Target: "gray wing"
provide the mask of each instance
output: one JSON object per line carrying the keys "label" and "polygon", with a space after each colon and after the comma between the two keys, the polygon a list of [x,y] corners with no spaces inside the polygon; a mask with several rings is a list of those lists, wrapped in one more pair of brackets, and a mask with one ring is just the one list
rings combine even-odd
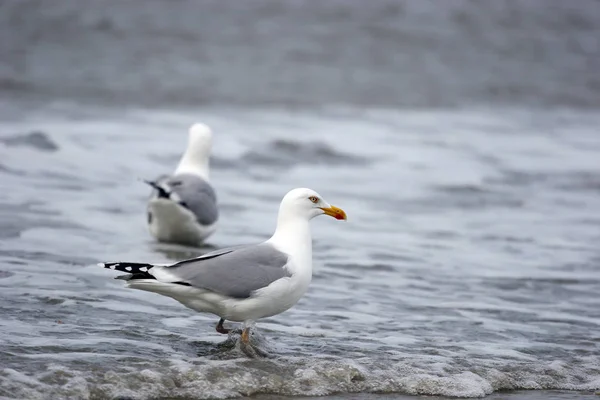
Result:
{"label": "gray wing", "polygon": [[269,244],[264,244],[219,250],[194,259],[186,260],[165,268],[165,273],[174,281],[205,289],[234,298],[249,298],[254,291],[267,286],[277,280],[291,275],[285,267],[288,260],[287,254],[279,251]]}
{"label": "gray wing", "polygon": [[214,190],[210,184],[198,176],[190,174],[180,174],[163,178],[157,182],[158,185],[167,188],[169,193],[169,198],[180,203],[184,207],[188,209],[195,215],[198,222],[203,225],[210,225],[217,221],[219,215],[218,211],[216,195]]}

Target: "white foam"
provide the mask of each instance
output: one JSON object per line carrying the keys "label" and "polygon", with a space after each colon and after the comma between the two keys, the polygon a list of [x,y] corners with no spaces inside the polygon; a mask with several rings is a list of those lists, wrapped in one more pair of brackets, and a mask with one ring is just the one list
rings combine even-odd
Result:
{"label": "white foam", "polygon": [[[445,363],[433,364],[427,369],[403,363],[388,365],[362,359],[356,361],[290,357],[280,361],[270,360],[251,362],[244,358],[216,361],[192,359],[185,361],[181,359],[165,360],[158,363],[148,360],[131,367],[115,364],[107,371],[85,369],[83,371],[57,366],[35,376],[26,375],[11,369],[5,369],[0,372],[0,386],[14,388],[15,394],[29,398],[64,397],[73,390],[80,393],[87,391],[98,392],[108,397],[130,396],[141,399],[172,396],[170,397],[196,398],[200,392],[205,399],[216,399],[265,393],[301,396],[322,396],[338,393],[358,392],[399,393],[415,395],[431,395],[474,398],[483,397],[499,390],[538,389],[594,390],[600,387],[600,377],[580,381],[581,371],[573,370],[560,361],[542,365],[533,363],[514,370],[478,369],[478,373],[466,370],[448,373],[457,368]],[[56,385],[42,382],[61,382]],[[67,360],[58,356],[57,360]]]}

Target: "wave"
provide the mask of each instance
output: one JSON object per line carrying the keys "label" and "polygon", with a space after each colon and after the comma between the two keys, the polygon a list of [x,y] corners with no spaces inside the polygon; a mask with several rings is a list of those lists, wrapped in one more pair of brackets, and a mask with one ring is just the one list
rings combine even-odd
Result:
{"label": "wave", "polygon": [[369,163],[366,158],[342,152],[334,149],[326,143],[315,141],[304,141],[302,142],[290,140],[278,139],[270,142],[264,149],[247,151],[240,159],[245,164],[254,166],[258,165],[263,166],[276,166],[309,165],[319,164],[326,165],[364,165]]}
{"label": "wave", "polygon": [[[263,394],[272,394],[288,396],[323,396],[341,393],[362,393],[426,395],[472,398],[484,397],[496,391],[526,389],[594,390],[600,389],[600,364],[598,360],[582,359],[579,365],[569,364],[559,361],[544,363],[526,361],[502,365],[476,366],[476,360],[458,360],[453,364],[438,361],[416,366],[409,360],[393,362],[358,357],[352,360],[323,356],[251,360],[243,357],[235,341],[229,340],[212,349],[212,356],[187,359],[167,359],[151,362],[140,358],[95,352],[32,354],[28,357],[52,362],[45,371],[34,376],[24,374],[15,369],[5,368],[0,373],[0,394],[29,399],[63,398],[102,399],[126,398],[137,399],[171,398],[186,399],[222,399]],[[62,366],[61,362],[76,359],[80,368]]]}
{"label": "wave", "polygon": [[34,131],[29,133],[10,136],[0,138],[0,142],[7,146],[12,147],[22,146],[31,148],[36,150],[48,152],[55,152],[60,148],[45,132]]}

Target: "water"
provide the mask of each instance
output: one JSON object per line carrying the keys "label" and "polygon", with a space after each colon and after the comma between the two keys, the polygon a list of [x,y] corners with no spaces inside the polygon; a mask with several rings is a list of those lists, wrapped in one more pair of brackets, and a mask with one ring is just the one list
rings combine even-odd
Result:
{"label": "water", "polygon": [[394,105],[424,107],[450,107],[482,103],[554,106],[597,107],[600,103],[600,7],[597,0],[508,0],[481,2],[466,0],[435,1],[379,0],[366,5],[361,0],[331,0],[317,4],[309,0],[256,0],[249,4],[211,0],[147,0],[142,8],[136,1],[87,2],[30,0],[5,0],[0,6],[0,88],[11,97],[46,103],[62,97],[75,98],[79,101],[117,105],[150,106],[261,105],[312,106],[316,104],[344,103],[366,107]]}
{"label": "water", "polygon": [[[263,394],[265,399],[328,395],[332,399],[404,399],[412,395],[506,398],[587,398],[600,388],[599,172],[600,126],[597,58],[598,2],[579,2],[572,7],[563,2],[505,2],[495,7],[456,1],[441,9],[428,2],[410,2],[337,3],[307,8],[305,2],[274,3],[261,0],[255,8],[211,2],[151,2],[142,10],[132,2],[105,6],[58,1],[50,7],[44,2],[6,2],[1,6],[0,125],[0,397],[14,399],[77,399],[154,398],[211,399]],[[319,217],[312,222],[314,245],[314,279],[306,296],[288,312],[259,322],[256,343],[272,357],[253,361],[240,352],[236,334],[227,339],[214,331],[218,317],[196,313],[165,297],[124,288],[113,272],[96,267],[95,262],[120,260],[166,262],[194,256],[213,248],[262,241],[273,231],[278,201],[291,187],[308,186],[348,212],[348,222]],[[173,170],[184,146],[186,128],[194,121],[206,122],[215,132],[212,178],[218,193],[222,217],[220,227],[204,249],[155,244],[145,227],[146,186],[138,180]]]}
{"label": "water", "polygon": [[224,212],[221,227],[209,243],[216,247],[261,241],[273,230],[277,203],[289,187],[310,186],[349,213],[347,223],[321,218],[313,221],[315,272],[310,290],[294,309],[259,323],[261,346],[274,355],[273,359],[248,361],[232,342],[214,332],[215,317],[191,312],[168,298],[124,288],[111,272],[92,265],[103,260],[171,261],[199,254],[195,251],[153,243],[144,226],[144,201],[148,192],[137,176],[152,176],[173,166],[185,139],[183,122],[194,119],[195,114],[131,111],[109,119],[53,120],[53,113],[29,114],[27,120],[3,123],[4,132],[46,131],[44,141],[7,140],[2,148],[3,179],[1,260],[2,310],[2,368],[0,383],[5,395],[20,398],[93,398],[168,396],[187,398],[216,398],[246,394],[323,395],[338,392],[372,391],[459,396],[481,396],[504,389],[555,389],[594,390],[600,385],[599,341],[598,222],[594,212],[600,208],[597,156],[600,142],[596,137],[597,115],[581,113],[556,113],[476,112],[353,111],[290,112],[271,110],[212,110],[201,117],[216,130],[214,180]]}

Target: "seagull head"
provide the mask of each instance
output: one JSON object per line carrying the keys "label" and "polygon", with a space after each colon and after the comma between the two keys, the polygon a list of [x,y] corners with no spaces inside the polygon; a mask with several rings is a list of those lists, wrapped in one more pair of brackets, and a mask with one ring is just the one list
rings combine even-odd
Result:
{"label": "seagull head", "polygon": [[209,169],[209,162],[212,145],[212,131],[207,125],[200,123],[194,123],[189,129],[188,145],[175,172],[177,174],[187,173],[197,175],[208,181]]}
{"label": "seagull head", "polygon": [[346,213],[342,209],[330,204],[321,197],[316,191],[306,188],[296,188],[287,193],[282,200],[280,207],[280,214],[291,215],[299,217],[303,217],[309,220],[320,215],[327,215],[339,220],[347,220]]}

